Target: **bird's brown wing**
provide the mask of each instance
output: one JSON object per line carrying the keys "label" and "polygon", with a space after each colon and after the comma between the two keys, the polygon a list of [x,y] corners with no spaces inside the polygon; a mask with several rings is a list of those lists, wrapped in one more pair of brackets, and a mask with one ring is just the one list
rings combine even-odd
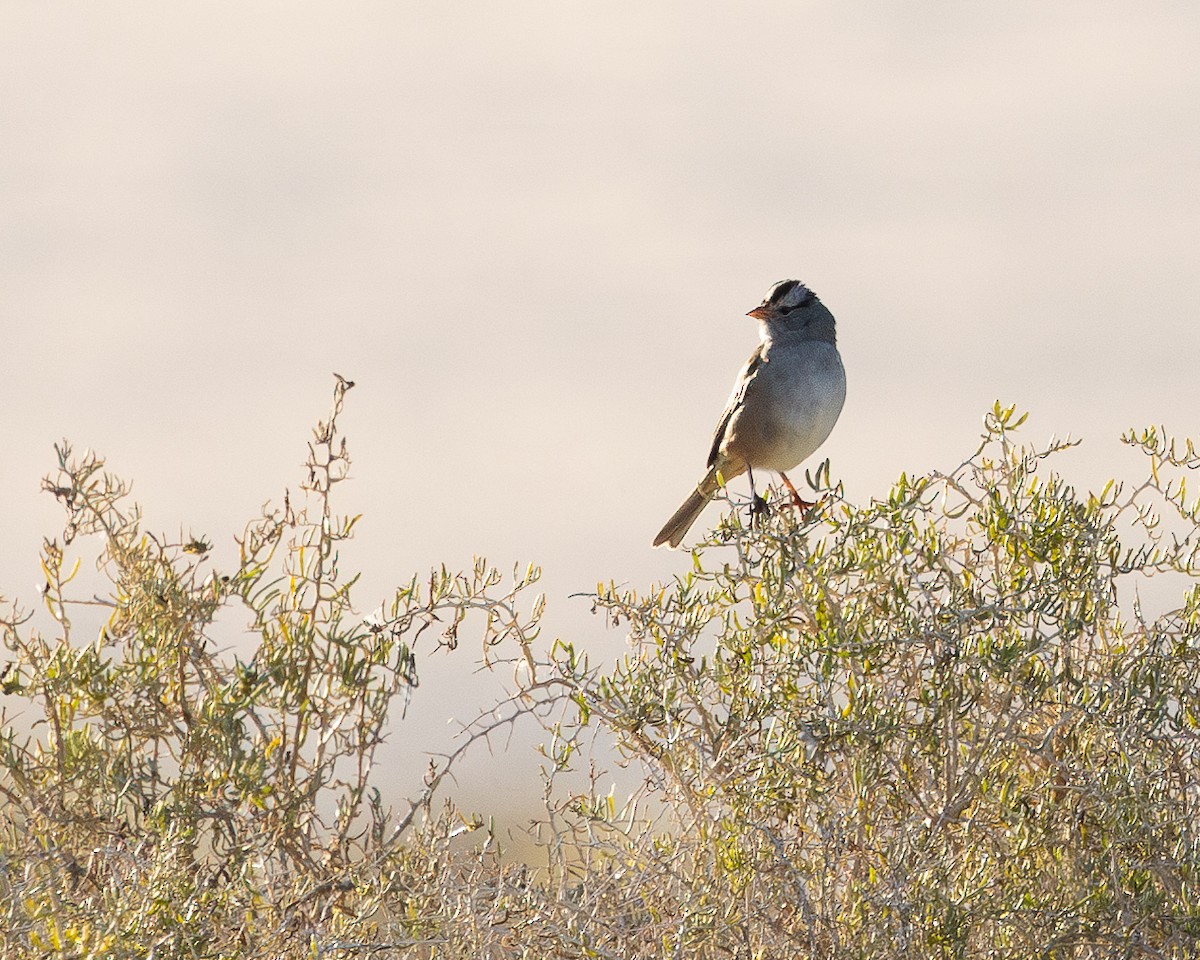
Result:
{"label": "bird's brown wing", "polygon": [[707,462],[709,468],[715,464],[731,420],[743,403],[747,389],[766,361],[764,345],[760,344],[746,363],[737,380],[732,394],[722,414],[715,431]]}

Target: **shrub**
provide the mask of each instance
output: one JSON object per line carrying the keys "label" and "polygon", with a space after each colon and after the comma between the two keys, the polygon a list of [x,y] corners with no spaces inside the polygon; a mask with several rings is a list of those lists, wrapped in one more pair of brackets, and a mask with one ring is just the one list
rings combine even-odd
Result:
{"label": "shrub", "polygon": [[[356,579],[339,568],[339,545],[351,536],[358,517],[336,514],[332,499],[351,462],[336,423],[349,383],[338,377],[332,416],[314,429],[301,501],[267,509],[238,537],[238,566],[227,574],[209,569],[210,544],[198,537],[174,544],[145,531],[122,483],[91,453],[75,459],[68,445],[59,447],[59,472],[44,485],[67,509],[65,534],[43,543],[44,601],[57,630],[49,636],[31,628],[31,616],[12,607],[0,623],[5,644],[15,657],[3,668],[3,693],[31,705],[38,719],[5,716],[0,747],[0,787],[5,809],[0,828],[0,888],[6,953],[33,956],[298,956],[334,942],[376,938],[380,919],[400,901],[383,895],[409,872],[424,874],[435,855],[415,856],[402,842],[424,820],[422,843],[437,849],[462,830],[464,824],[430,806],[448,766],[431,765],[424,793],[402,817],[391,814],[371,782],[372,765],[395,706],[417,683],[413,643],[430,628],[450,645],[468,616],[480,614],[484,643],[533,640],[537,616],[517,613],[517,596],[538,578],[532,567],[504,588],[499,574],[482,562],[466,575],[440,569],[397,590],[384,617],[356,615],[350,597]],[[67,566],[68,552],[82,539],[98,542],[100,569],[111,585],[108,598],[74,600],[67,594],[80,562]],[[255,641],[247,657],[221,647],[213,618],[227,606],[244,610]],[[94,641],[79,637],[72,622],[82,608],[97,604],[109,615]],[[438,924],[416,912],[399,923],[417,934]]]}
{"label": "shrub", "polygon": [[[74,956],[737,957],[1186,957],[1200,950],[1197,733],[1200,504],[1188,502],[1184,478],[1200,459],[1153,429],[1124,438],[1148,457],[1147,480],[1081,495],[1050,468],[1065,442],[1034,450],[1013,440],[1022,418],[997,404],[976,453],[950,473],[900,479],[885,499],[854,506],[819,472],[825,502],[808,516],[782,510],[751,528],[735,507],[693,552],[691,572],[645,591],[599,586],[594,609],[627,632],[632,650],[617,663],[592,663],[581,642],[538,643],[537,569],[518,572],[509,586],[483,562],[466,576],[442,570],[398,590],[384,618],[355,615],[336,551],[357,519],[337,516],[329,500],[349,461],[335,423],[347,385],[339,379],[333,416],[315,430],[303,505],[268,509],[240,537],[240,563],[229,575],[201,574],[206,542],[168,543],[147,534],[98,460],[61,451],[60,474],[48,485],[68,509],[67,535],[45,544],[46,603],[59,629],[44,637],[16,610],[5,619],[5,693],[38,708],[46,719],[28,736],[5,720],[0,777],[7,817],[0,839],[0,874],[9,954]],[[370,768],[394,705],[415,683],[413,642],[432,626],[449,645],[469,616],[478,613],[487,665],[514,667],[511,698],[470,726],[458,754],[431,768],[425,792],[397,816],[373,787]],[[545,724],[545,816],[536,831],[541,854],[528,865],[503,859],[489,830],[458,840],[484,822],[433,803],[440,781],[463,750],[526,715]],[[65,556],[73,537],[97,537],[113,587],[107,626],[93,644],[72,635]],[[214,647],[214,614],[228,606],[246,610],[258,645],[246,660]],[[632,797],[618,799],[599,771],[613,755],[645,776]],[[1146,578],[1164,584],[1155,613],[1137,599]]]}
{"label": "shrub", "polygon": [[[858,508],[832,490],[818,520],[780,512],[762,529],[748,530],[734,513],[694,553],[691,573],[649,592],[600,586],[596,608],[628,629],[635,651],[614,669],[593,669],[575,645],[559,644],[547,669],[578,706],[556,729],[552,757],[566,767],[590,724],[614,732],[620,752],[648,770],[645,794],[668,812],[669,830],[623,830],[596,796],[578,804],[576,823],[587,823],[589,868],[579,872],[578,915],[610,920],[587,925],[592,944],[613,956],[748,957],[986,957],[1196,956],[1200,946],[1199,590],[1196,585],[1200,503],[1188,503],[1182,472],[1200,465],[1190,443],[1183,452],[1155,429],[1124,438],[1149,457],[1149,478],[1132,489],[1111,482],[1099,495],[1081,495],[1048,468],[1047,460],[1071,444],[1053,443],[1039,451],[1013,444],[1012,433],[1024,418],[996,405],[977,453],[950,473],[900,479],[887,498]],[[1187,578],[1178,608],[1150,617],[1135,598],[1138,579],[1162,574]]]}

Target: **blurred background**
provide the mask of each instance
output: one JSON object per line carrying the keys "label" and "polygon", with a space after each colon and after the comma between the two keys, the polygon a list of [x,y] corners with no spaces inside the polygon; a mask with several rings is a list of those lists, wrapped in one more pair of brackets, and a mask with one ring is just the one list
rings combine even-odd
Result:
{"label": "blurred background", "polygon": [[[714,423],[757,333],[744,314],[782,277],[804,279],[837,315],[850,392],[841,421],[822,450],[853,500],[882,496],[899,472],[952,468],[974,451],[984,411],[998,398],[1034,411],[1024,434],[1033,442],[1070,433],[1087,441],[1065,461],[1082,487],[1142,469],[1117,440],[1122,429],[1154,422],[1196,436],[1200,221],[1200,8],[1193,4],[859,2],[398,4],[262,2],[71,4],[40,1],[0,5],[0,363],[0,594],[36,604],[40,539],[61,530],[60,507],[38,487],[61,437],[100,452],[134,487],[148,530],[206,536],[227,566],[245,522],[300,481],[310,424],[327,413],[334,370],[357,382],[343,419],[355,465],[340,506],[365,516],[343,566],[365,572],[356,594],[363,614],[431,564],[467,569],[477,553],[500,565],[542,563],[549,602],[547,629],[604,658],[624,650],[624,638],[569,595],[611,579],[643,588],[687,568],[688,556],[650,549],[651,538],[701,473]],[[421,660],[422,686],[392,741],[386,778],[397,798],[419,785],[429,752],[503,692],[497,677],[475,673],[475,646]],[[521,819],[539,793],[532,729],[461,773],[456,795],[467,805]]]}

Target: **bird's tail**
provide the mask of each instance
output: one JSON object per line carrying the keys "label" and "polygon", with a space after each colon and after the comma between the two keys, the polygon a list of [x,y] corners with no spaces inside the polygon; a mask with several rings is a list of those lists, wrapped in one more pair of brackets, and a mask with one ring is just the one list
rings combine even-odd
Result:
{"label": "bird's tail", "polygon": [[654,547],[667,543],[672,548],[678,547],[683,538],[714,495],[719,485],[718,470],[714,465],[666,523],[654,540]]}

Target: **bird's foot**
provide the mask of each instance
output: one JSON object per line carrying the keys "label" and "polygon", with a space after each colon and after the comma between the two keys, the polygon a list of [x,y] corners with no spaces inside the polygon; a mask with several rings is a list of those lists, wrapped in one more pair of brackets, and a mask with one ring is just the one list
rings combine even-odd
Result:
{"label": "bird's foot", "polygon": [[754,493],[750,507],[750,513],[752,522],[759,517],[765,518],[770,515],[771,509],[766,499]]}
{"label": "bird's foot", "polygon": [[811,503],[804,500],[800,495],[785,473],[780,472],[779,475],[788,489],[792,499],[792,505],[798,509],[806,512],[814,508],[819,501]]}

